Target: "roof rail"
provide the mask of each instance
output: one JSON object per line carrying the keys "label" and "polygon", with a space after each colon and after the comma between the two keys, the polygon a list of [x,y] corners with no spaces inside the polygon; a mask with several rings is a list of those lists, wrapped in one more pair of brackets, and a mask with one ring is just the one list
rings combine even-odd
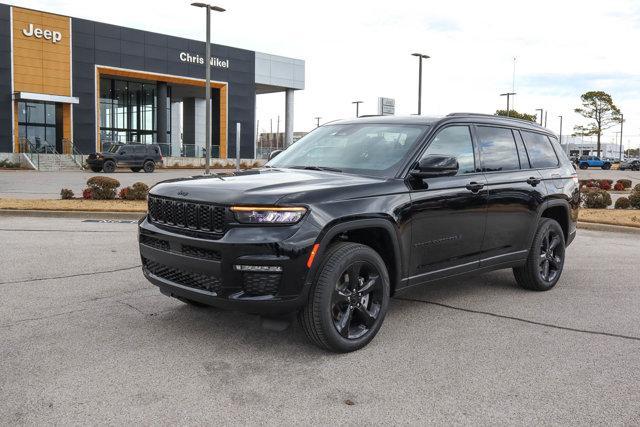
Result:
{"label": "roof rail", "polygon": [[375,117],[380,117],[384,115],[378,114],[367,114],[365,115],[360,115],[356,118],[360,118]]}
{"label": "roof rail", "polygon": [[445,117],[466,116],[488,117],[494,118],[507,119],[522,122],[533,125],[543,128],[545,128],[538,123],[527,120],[514,117],[502,116],[500,115],[481,113],[453,112],[455,113],[450,113]]}

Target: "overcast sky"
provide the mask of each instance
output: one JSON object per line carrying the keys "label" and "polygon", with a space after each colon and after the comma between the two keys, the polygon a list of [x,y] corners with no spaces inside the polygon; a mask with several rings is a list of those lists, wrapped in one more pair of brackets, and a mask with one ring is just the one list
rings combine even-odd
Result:
{"label": "overcast sky", "polygon": [[[625,115],[624,142],[636,148],[640,143],[640,60],[636,48],[640,38],[640,0],[504,1],[390,1],[219,0],[217,4],[227,9],[226,13],[214,15],[213,39],[216,43],[303,59],[306,63],[306,89],[295,94],[295,131],[305,131],[314,127],[314,116],[322,116],[322,122],[355,116],[352,100],[362,100],[361,114],[375,114],[377,96],[395,97],[397,114],[414,114],[417,109],[417,59],[409,55],[416,51],[432,56],[424,63],[423,86],[423,115],[442,115],[455,111],[491,113],[505,108],[506,100],[498,94],[511,90],[515,56],[515,106],[518,111],[534,113],[536,108],[548,110],[548,127],[558,133],[559,115],[564,115],[564,135],[582,120],[572,110],[580,104],[579,95],[588,90],[608,91]],[[110,0],[106,2],[59,0],[19,0],[12,4],[167,34],[204,40],[204,13],[190,5],[190,1]],[[284,115],[284,95],[258,95],[257,114],[261,130],[268,130],[269,119]],[[614,142],[616,128],[605,133],[604,142]]]}

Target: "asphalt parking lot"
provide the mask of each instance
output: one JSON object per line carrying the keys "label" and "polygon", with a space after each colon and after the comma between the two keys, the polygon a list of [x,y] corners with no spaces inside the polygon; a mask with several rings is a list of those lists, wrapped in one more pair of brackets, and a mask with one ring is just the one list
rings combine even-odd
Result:
{"label": "asphalt parking lot", "polygon": [[638,235],[581,230],[570,248],[563,278],[553,292],[537,293],[518,289],[509,270],[449,281],[411,291],[393,300],[382,331],[368,347],[355,353],[343,355],[328,354],[308,344],[297,324],[283,333],[263,330],[256,316],[191,307],[161,295],[141,274],[136,246],[135,223],[88,223],[81,220],[0,217],[2,257],[0,324],[0,419],[7,424],[295,424],[402,424],[636,424],[640,423],[640,303]]}

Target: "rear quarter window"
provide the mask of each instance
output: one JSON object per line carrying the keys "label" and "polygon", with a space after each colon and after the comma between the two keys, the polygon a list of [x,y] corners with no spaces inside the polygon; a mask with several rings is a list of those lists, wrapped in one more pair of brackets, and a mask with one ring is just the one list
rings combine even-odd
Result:
{"label": "rear quarter window", "polygon": [[521,132],[531,165],[534,168],[545,168],[558,166],[559,162],[555,152],[548,137],[545,135],[533,132],[525,131]]}

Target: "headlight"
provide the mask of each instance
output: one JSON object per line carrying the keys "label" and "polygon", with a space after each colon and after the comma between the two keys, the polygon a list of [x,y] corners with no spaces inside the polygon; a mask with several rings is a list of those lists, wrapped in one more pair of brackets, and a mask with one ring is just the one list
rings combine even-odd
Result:
{"label": "headlight", "polygon": [[305,214],[307,210],[305,207],[255,207],[233,206],[230,210],[234,212],[236,220],[241,223],[252,224],[293,224],[298,222]]}

